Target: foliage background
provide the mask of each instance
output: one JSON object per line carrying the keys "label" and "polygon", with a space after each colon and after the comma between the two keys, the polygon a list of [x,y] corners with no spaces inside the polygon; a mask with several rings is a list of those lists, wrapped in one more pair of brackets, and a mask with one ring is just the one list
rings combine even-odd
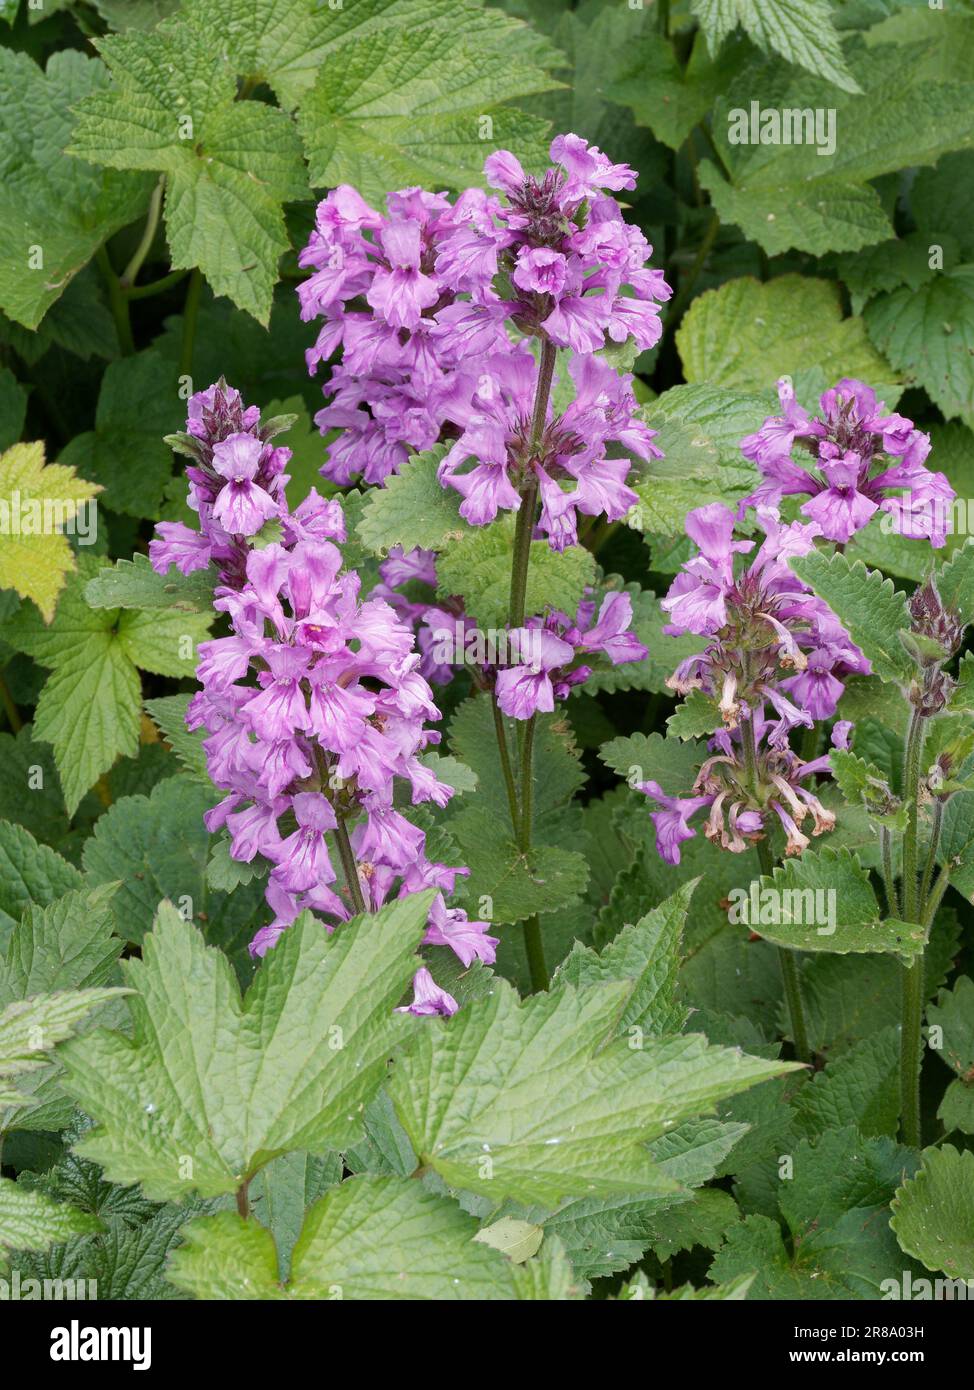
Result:
{"label": "foliage background", "polygon": [[[161,896],[188,896],[207,941],[224,949],[244,982],[254,973],[245,949],[261,899],[260,883],[230,884],[199,822],[210,795],[178,715],[195,664],[176,639],[208,629],[190,598],[174,610],[116,606],[85,587],[105,561],[143,554],[154,522],[186,515],[183,472],[161,437],[181,426],[187,394],[224,374],[254,405],[299,416],[285,441],[294,451],[292,503],[318,481],[320,384],[302,366],[315,329],[297,319],[297,260],[322,189],[349,180],[373,200],[410,182],[448,189],[479,181],[483,155],[501,145],[540,166],[550,132],[572,129],[640,172],[631,208],[675,289],[660,346],[634,363],[643,400],[667,456],[639,484],[642,501],[634,526],[605,528],[588,539],[601,567],[632,585],[649,662],[591,683],[550,736],[546,830],[553,849],[585,861],[544,916],[551,965],[577,940],[601,948],[634,916],[701,876],[683,938],[679,992],[708,1038],[772,1059],[781,1047],[780,987],[771,947],[728,925],[722,898],[757,872],[747,855],[730,864],[699,837],[675,871],[656,859],[646,810],[618,783],[632,749],[599,758],[615,738],[642,740],[655,777],[678,786],[687,760],[659,739],[674,706],[663,680],[689,647],[663,636],[656,600],[685,555],[682,519],[688,507],[740,497],[752,480],[736,444],[773,409],[775,378],[791,373],[804,404],[839,375],[862,376],[934,437],[933,461],[963,498],[974,497],[974,10],[957,0],[938,10],[916,0],[703,0],[632,8],[623,1],[346,0],[339,9],[302,0],[47,0],[41,5],[0,3],[0,448],[40,440],[65,497],[100,489],[98,544],[73,556],[62,539],[0,545],[0,818],[0,957],[13,951],[22,915],[122,879],[85,954],[48,970],[44,989],[106,984],[117,953],[137,950]],[[803,984],[824,1073],[797,1098],[783,1076],[721,1106],[720,1124],[752,1127],[709,1167],[717,1181],[677,1211],[560,1221],[576,1273],[605,1295],[638,1260],[653,1282],[725,1283],[760,1268],[750,1297],[874,1296],[879,1278],[905,1264],[884,1221],[864,1229],[856,1213],[887,1209],[904,1166],[895,1152],[896,964],[890,955],[804,957]],[[174,1296],[160,1271],[186,1213],[106,1182],[91,1163],[66,1156],[77,1112],[61,1093],[5,1134],[3,1168],[107,1221],[109,1235],[80,1235],[36,1265],[94,1267],[109,1296]],[[968,970],[973,860],[939,916],[928,958],[929,992],[959,1021],[954,1110],[936,1117],[952,1073],[936,1058],[927,1063],[927,1124],[966,1151],[974,1128],[969,1081],[972,998],[954,982]],[[750,104],[835,109],[837,150],[729,145],[727,111]],[[897,777],[903,713],[873,679],[852,684],[840,713],[857,721],[856,751]],[[905,585],[922,577],[917,549],[867,529],[849,550]],[[492,871],[475,811],[461,811],[450,829],[482,888]],[[0,495],[38,485],[42,456],[15,451],[0,460]],[[471,720],[451,727],[451,750],[489,782],[491,757]],[[498,971],[526,989],[516,900],[503,936]],[[831,843],[876,867],[867,825],[848,811]],[[333,1157],[301,1160],[308,1202],[335,1180]],[[773,1166],[779,1152],[801,1154],[802,1180],[779,1201]],[[829,1184],[855,1157],[871,1175],[863,1190],[837,1193]],[[960,850],[970,854],[970,805],[954,816]],[[363,531],[351,557],[376,572]],[[958,1180],[974,1210],[974,1180],[965,1159]],[[41,767],[44,788],[23,794],[28,769]],[[0,1005],[22,998],[8,968]],[[449,721],[464,691],[444,700]]]}

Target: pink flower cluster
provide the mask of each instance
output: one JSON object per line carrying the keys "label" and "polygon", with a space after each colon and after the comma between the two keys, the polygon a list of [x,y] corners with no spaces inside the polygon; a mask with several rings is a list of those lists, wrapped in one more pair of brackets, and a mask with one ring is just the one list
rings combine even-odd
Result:
{"label": "pink flower cluster", "polygon": [[[880,511],[888,512],[895,532],[912,539],[929,539],[936,548],[945,544],[948,514],[955,495],[945,475],[929,471],[924,465],[931,448],[930,438],[905,417],[887,411],[873,390],[858,380],[843,379],[820,397],[821,417],[811,416],[797,403],[790,379],[782,378],[777,386],[783,414],[768,418],[757,432],[741,440],[743,456],[756,463],[764,478],[756,490],[741,502],[739,516],[752,504],[778,504],[785,495],[810,495],[800,509],[825,538],[844,544]],[[792,454],[797,444],[811,456],[807,467],[794,461]]]}
{"label": "pink flower cluster", "polygon": [[[441,737],[425,725],[439,716],[410,631],[381,597],[360,601],[358,574],[346,572],[336,540],[345,539],[341,508],[313,493],[291,514],[281,488],[276,489],[273,514],[281,539],[243,549],[215,593],[214,606],[229,617],[231,634],[200,645],[199,690],[189,705],[187,725],[204,729],[209,776],[227,795],[205,818],[210,832],[227,827],[232,858],[249,863],[259,854],[272,865],[265,894],[275,919],[256,934],[250,951],[261,956],[306,906],[338,923],[355,914],[354,889],[339,885],[331,848],[348,835],[359,890],[367,908],[374,910],[390,897],[436,887],[425,942],[450,946],[464,963],[494,960],[495,938],[444,901],[465,869],[432,862],[425,856],[425,834],[393,804],[397,784],[408,786],[411,803],[445,805],[454,792],[420,756]],[[260,486],[252,473],[241,484],[220,465],[242,438],[259,438],[259,421],[253,411],[240,411],[239,396],[220,385],[190,402],[190,429],[212,461],[197,468],[202,530],[193,546],[170,528],[153,544],[152,563],[161,573],[191,556],[193,569],[207,551],[216,557],[226,541],[223,520],[242,504],[233,489],[244,492],[245,536],[267,508],[246,491]],[[202,414],[217,399],[232,405],[228,417]],[[431,984],[418,980],[421,1011],[429,1011]],[[219,439],[224,426],[242,421],[255,434],[235,430]],[[456,1004],[446,995],[437,996],[439,1010],[449,1013]]]}
{"label": "pink flower cluster", "polygon": [[[440,470],[441,481],[463,494],[462,514],[474,525],[486,524],[502,509],[518,510],[527,483],[540,488],[543,506],[539,527],[556,550],[576,542],[576,511],[619,519],[637,499],[626,485],[631,463],[606,452],[613,443],[643,458],[659,457],[648,428],[636,419],[631,380],[592,355],[607,345],[632,339],[639,351],[653,346],[660,338],[659,303],[671,294],[660,272],[646,268],[651,248],[639,230],[628,225],[610,191],[635,188],[635,175],[574,135],[563,135],[550,145],[554,166],[539,180],[527,175],[513,155],[499,150],[484,165],[488,182],[505,196],[469,188],[452,205],[444,195],[409,189],[388,196],[386,215],[375,212],[349,185],[337,188],[319,205],[315,230],[299,261],[314,272],[299,288],[302,317],[325,321],[307,361],[311,371],[341,348],[342,358],[325,388],[332,401],[315,417],[322,431],[341,429],[322,472],[342,484],[356,475],[379,484],[413,452],[457,439]],[[535,419],[540,367],[527,340],[572,350],[571,372],[578,398],[562,415]],[[516,345],[509,329],[526,336]]]}

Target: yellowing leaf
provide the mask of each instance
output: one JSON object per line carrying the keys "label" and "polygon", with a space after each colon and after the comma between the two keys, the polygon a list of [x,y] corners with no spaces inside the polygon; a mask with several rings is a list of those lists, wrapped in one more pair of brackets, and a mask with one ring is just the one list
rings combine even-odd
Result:
{"label": "yellowing leaf", "polygon": [[0,588],[13,588],[21,597],[32,599],[48,624],[51,620],[67,573],[77,567],[64,531],[76,522],[79,505],[88,502],[103,489],[78,477],[73,468],[55,464],[45,466],[43,442],[15,444],[0,457]]}

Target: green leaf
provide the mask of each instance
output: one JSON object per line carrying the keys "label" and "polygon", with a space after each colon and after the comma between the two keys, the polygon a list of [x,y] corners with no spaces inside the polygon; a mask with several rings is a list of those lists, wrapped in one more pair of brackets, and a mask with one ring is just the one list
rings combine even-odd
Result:
{"label": "green leaf", "polygon": [[78,870],[48,846],[38,842],[25,827],[6,821],[0,821],[0,943],[5,940],[31,903],[44,907],[82,884],[82,878]]}
{"label": "green leaf", "polygon": [[367,199],[381,200],[388,189],[413,184],[460,186],[480,180],[484,154],[482,134],[485,115],[491,123],[491,140],[521,152],[533,166],[543,155],[547,122],[502,105],[512,99],[550,89],[557,84],[524,53],[491,43],[487,34],[468,42],[465,32],[466,13],[461,8],[451,25],[394,27],[343,43],[320,71],[313,89],[302,98],[298,119],[314,186],[354,183]]}
{"label": "green leaf", "polygon": [[948,1144],[924,1151],[920,1171],[898,1189],[892,1203],[893,1214],[890,1224],[902,1249],[932,1271],[942,1271],[952,1278],[974,1279],[974,1152],[958,1150]]}
{"label": "green leaf", "polygon": [[152,181],[144,176],[100,170],[64,158],[62,153],[71,135],[74,108],[78,102],[105,90],[109,79],[103,64],[71,49],[53,54],[44,73],[27,54],[4,48],[0,53],[0,79],[5,95],[0,123],[0,235],[5,249],[0,268],[0,309],[28,329],[36,328],[43,316],[107,238],[140,215],[148,201]]}
{"label": "green leaf", "polygon": [[[484,628],[503,628],[508,620],[510,597],[510,580],[514,527],[513,517],[505,516],[489,526],[470,528],[439,558],[437,567],[438,591],[443,597],[456,595],[463,598],[466,610]],[[595,580],[595,561],[590,551],[578,545],[559,553],[551,550],[546,540],[531,541],[525,608],[526,616],[541,615],[549,608],[574,615],[585,590]]]}
{"label": "green leaf", "polygon": [[105,488],[102,500],[111,510],[136,517],[159,519],[164,498],[164,490],[172,474],[172,452],[163,438],[181,423],[184,407],[178,396],[176,373],[157,350],[151,349],[110,363],[103,375],[93,430],[75,436],[61,454],[60,464],[75,467],[80,475]]}
{"label": "green leaf", "polygon": [[97,575],[103,562],[91,555],[80,555],[77,574],[69,581],[50,627],[24,607],[5,625],[6,640],[52,670],[41,692],[35,714],[34,735],[52,745],[69,813],[73,814],[85,793],[119,756],[133,756],[138,747],[141,688],[137,667],[163,675],[191,675],[196,665],[195,645],[207,635],[212,614],[173,613],[162,617],[154,612],[89,607],[84,596],[87,583]]}
{"label": "green leaf", "polygon": [[647,780],[656,780],[667,795],[687,795],[702,759],[699,749],[675,739],[667,739],[657,732],[650,735],[637,733],[627,737],[619,737],[608,742],[599,751],[599,757],[609,768],[628,780],[630,787]]}
{"label": "green leaf", "polygon": [[472,911],[483,898],[490,899],[490,919],[499,923],[516,923],[536,914],[550,913],[572,901],[583,891],[588,880],[588,866],[583,854],[562,847],[535,843],[526,853],[519,849],[509,824],[499,819],[484,805],[476,803],[450,818],[450,831],[471,873],[458,888],[459,897]]}
{"label": "green leaf", "polygon": [[520,1001],[507,983],[497,980],[492,995],[473,1001],[448,1022],[423,1029],[392,1075],[388,1092],[421,1163],[435,1171],[448,1183],[499,1200],[505,1196],[554,1207],[564,1195],[607,1197],[623,1191],[663,1194],[675,1188],[651,1158],[644,1144],[681,1120],[703,1112],[721,1098],[790,1068],[707,1045],[701,1036],[645,1040],[640,1051],[610,1037],[633,989],[629,982],[601,984],[580,989],[569,986]]}
{"label": "green leaf", "polygon": [[843,318],[840,287],[833,282],[788,273],[764,283],[751,278],[734,279],[696,298],[675,335],[687,381],[712,383],[752,391],[770,387],[774,376],[819,367],[830,380],[848,374],[874,381],[891,380],[890,370],[868,341],[862,319]]}
{"label": "green leaf", "polygon": [[171,609],[180,612],[197,613],[212,610],[214,575],[210,570],[198,571],[186,576],[172,566],[164,576],[153,569],[147,556],[137,552],[131,560],[119,559],[111,569],[102,569],[87,583],[84,594],[87,604],[93,608]]}
{"label": "green leaf", "polygon": [[912,1154],[886,1138],[864,1139],[852,1127],[826,1133],[813,1142],[801,1140],[791,1154],[793,1171],[777,1185],[779,1206],[791,1238],[791,1252],[785,1245],[780,1224],[763,1215],[749,1215],[741,1225],[732,1228],[726,1243],[710,1267],[710,1278],[723,1281],[744,1274],[756,1274],[749,1296],[754,1299],[880,1299],[885,1280],[902,1278],[903,1258],[888,1227],[888,1204],[895,1188],[912,1169]]}
{"label": "green leaf", "polygon": [[191,696],[183,694],[158,698],[145,702],[146,709],[188,774],[207,785],[211,785],[207,770],[207,758],[201,743],[206,733],[202,730],[188,731],[185,722],[186,712]]}
{"label": "green leaf", "polygon": [[392,1012],[411,979],[430,897],[419,893],[347,925],[331,936],[308,914],[302,915],[263,962],[244,1000],[223,953],[206,946],[200,933],[167,904],[161,907],[153,931],[144,939],[142,959],[125,962],[125,975],[137,995],[132,1005],[134,1033],[131,1041],[116,1033],[96,1032],[63,1048],[66,1088],[99,1125],[81,1140],[76,1151],[100,1163],[111,1181],[140,1182],[148,1197],[172,1200],[194,1190],[207,1197],[234,1191],[274,1157],[289,1150],[339,1148],[354,1142],[361,1130],[361,1108],[381,1083],[390,1050],[415,1021]]}
{"label": "green leaf", "polygon": [[546,1301],[573,1301],[582,1299],[584,1295],[570,1263],[559,1240],[555,1237],[546,1236],[542,1248],[534,1258],[512,1267],[511,1274],[518,1299]]}
{"label": "green leaf", "polygon": [[678,705],[675,712],[666,719],[667,737],[675,737],[684,741],[711,735],[715,729],[721,728],[723,723],[720,711],[716,701],[699,690],[693,690],[688,697]]}
{"label": "green leaf", "polygon": [[974,266],[966,265],[937,276],[914,291],[907,286],[873,300],[865,309],[865,321],[873,344],[910,383],[921,385],[948,418],[961,417],[971,424],[974,419]]}
{"label": "green leaf", "polygon": [[446,451],[446,446],[438,445],[432,449],[416,455],[406,461],[398,473],[390,476],[383,488],[372,489],[367,493],[363,513],[356,530],[363,544],[374,553],[383,554],[397,544],[407,551],[416,546],[428,549],[441,549],[447,541],[461,539],[469,528],[459,514],[460,496],[454,489],[443,486],[437,479],[436,470]]}
{"label": "green leaf", "polygon": [[78,477],[73,469],[60,464],[45,466],[43,443],[14,444],[0,456],[0,498],[5,525],[0,533],[0,588],[10,588],[36,604],[46,623],[51,621],[67,575],[76,568],[76,561],[65,532],[89,533],[92,501],[100,489]]}
{"label": "green leaf", "polygon": [[938,590],[944,605],[954,611],[966,626],[974,622],[974,541],[968,540],[937,573],[936,578]]}
{"label": "green leaf", "polygon": [[923,950],[926,938],[922,927],[892,920],[883,920],[869,877],[856,856],[845,849],[822,848],[819,852],[810,850],[775,867],[771,877],[761,876],[759,891],[761,902],[760,919],[754,920],[752,891],[746,923],[764,938],[789,949],[846,953],[854,952],[893,952],[907,958]]}
{"label": "green leaf", "polygon": [[45,1054],[56,1044],[69,1036],[77,1023],[96,1007],[119,994],[117,989],[93,988],[84,990],[67,990],[16,1001],[7,1005],[0,1014],[0,1106],[19,1104],[23,1098],[7,1078],[25,1075],[45,1066],[49,1060]]}
{"label": "green leaf", "polygon": [[[902,46],[894,42],[866,48],[858,39],[846,45],[849,67],[863,94],[840,93],[827,80],[795,72],[770,59],[747,66],[726,88],[715,109],[712,128],[719,155],[731,181],[727,183],[709,161],[701,164],[700,177],[722,219],[735,222],[771,256],[793,248],[815,254],[850,251],[890,239],[894,229],[873,180],[908,166],[927,164],[968,143],[972,83],[953,79],[943,65],[933,72],[923,64],[937,44],[923,41],[944,28],[936,23],[911,42],[911,63],[904,68]],[[835,123],[813,131],[803,124],[791,142],[783,113],[795,113],[805,122],[816,111]],[[777,118],[783,123],[776,142],[761,142],[777,132],[742,128],[742,117],[751,115],[755,103],[762,114],[761,123]]]}
{"label": "green leaf", "polygon": [[71,1207],[55,1203],[40,1193],[32,1191],[6,1178],[0,1178],[0,1250],[42,1250],[52,1243],[66,1240],[73,1235],[101,1230],[101,1223],[97,1218]]}
{"label": "green leaf", "polygon": [[656,444],[663,452],[663,457],[640,465],[631,483],[639,498],[626,517],[627,525],[639,530],[667,534],[682,532],[685,513],[689,508],[715,501],[735,506],[742,492],[754,487],[755,477],[753,467],[738,455],[731,462],[723,458],[716,444],[696,422],[666,416],[666,395],[643,410],[644,418],[657,433]]}
{"label": "green leaf", "polygon": [[642,1257],[657,1231],[660,1215],[674,1206],[691,1200],[690,1188],[697,1187],[715,1176],[716,1170],[746,1130],[747,1125],[725,1124],[715,1120],[692,1120],[675,1127],[650,1144],[651,1154],[664,1174],[682,1186],[666,1195],[629,1193],[606,1198],[580,1198],[567,1201],[544,1219],[545,1248],[555,1237],[561,1242],[577,1275],[587,1278],[603,1277],[624,1270]]}
{"label": "green leaf", "polygon": [[199,267],[217,295],[226,295],[266,326],[279,257],[288,247],[281,202],[306,197],[307,187],[297,134],[287,114],[259,101],[237,102],[236,74],[212,36],[173,18],[150,31],[108,36],[96,41],[115,79],[113,88],[95,93],[80,103],[70,153],[109,168],[155,170],[166,174],[165,218],[173,269]]}
{"label": "green leaf", "polygon": [[941,990],[935,1002],[927,1006],[927,1025],[942,1029],[942,1044],[937,1049],[945,1062],[961,1079],[970,1080],[974,1067],[974,980],[967,976],[959,976],[951,990]]}
{"label": "green leaf", "polygon": [[830,1062],[797,1092],[793,1102],[796,1118],[796,1127],[803,1136],[810,1138],[849,1126],[856,1127],[864,1137],[884,1135],[896,1138],[899,1116],[899,1045],[897,1028],[888,1027],[862,1039]]}
{"label": "green leaf", "polygon": [[220,32],[230,63],[239,75],[259,76],[270,85],[286,108],[295,107],[306,97],[321,69],[341,71],[352,42],[377,41],[395,31],[424,33],[431,25],[452,33],[455,39],[490,52],[503,51],[519,66],[529,59],[545,63],[557,60],[558,52],[527,26],[500,13],[452,0],[358,0],[354,6],[317,5],[313,0],[183,0],[182,13],[204,36]]}
{"label": "green leaf", "polygon": [[891,580],[838,552],[829,556],[818,550],[791,561],[791,568],[832,610],[871,663],[874,674],[884,681],[906,682],[909,678],[912,666],[898,634],[910,629],[905,595],[895,589]]}
{"label": "green leaf", "polygon": [[229,1211],[198,1219],[185,1229],[185,1244],[170,1257],[169,1276],[181,1289],[205,1299],[434,1300],[504,1299],[513,1297],[512,1267],[501,1253],[475,1240],[478,1223],[451,1201],[425,1192],[417,1183],[395,1178],[362,1176],[340,1183],[309,1209],[292,1255],[290,1281],[280,1286],[277,1253],[272,1232]]}
{"label": "green leaf", "polygon": [[728,46],[715,56],[710,53],[702,35],[695,36],[689,61],[682,67],[670,42],[644,24],[639,28],[631,28],[626,40],[616,48],[617,72],[611,87],[612,99],[630,108],[637,124],[649,127],[657,138],[673,149],[679,149],[693,129],[706,115],[749,56],[745,46]]}
{"label": "green leaf", "polygon": [[831,6],[824,0],[781,0],[772,7],[754,0],[691,0],[691,8],[707,38],[711,51],[716,54],[727,35],[740,25],[757,46],[767,52],[772,52],[851,93],[861,91],[845,60],[838,35],[833,24]]}
{"label": "green leaf", "polygon": [[618,1032],[634,1036],[632,1030],[641,1030],[655,1036],[681,1031],[689,1011],[678,997],[678,980],[681,963],[681,942],[691,898],[699,880],[691,880],[664,902],[630,925],[624,927],[599,954],[577,943],[558,971],[555,981],[578,986],[613,980],[630,980],[634,986],[619,1021]]}
{"label": "green leaf", "polygon": [[942,244],[954,237],[960,248],[960,259],[969,260],[974,254],[974,151],[967,150],[943,156],[934,168],[920,169],[911,193],[911,207],[921,232],[918,239],[928,244]]}

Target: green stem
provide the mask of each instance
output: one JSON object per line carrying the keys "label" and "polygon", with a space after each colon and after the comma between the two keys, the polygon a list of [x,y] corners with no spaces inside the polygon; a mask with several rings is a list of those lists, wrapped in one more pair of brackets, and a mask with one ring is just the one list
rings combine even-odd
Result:
{"label": "green stem", "polygon": [[493,718],[502,771],[506,787],[513,834],[517,837],[519,826],[519,818],[517,793],[506,732],[501,711],[495,700],[492,699]]}
{"label": "green stem", "polygon": [[122,354],[126,356],[134,354],[135,350],[127,299],[121,287],[119,279],[112,266],[104,243],[96,252],[95,258],[105,282]]}
{"label": "green stem", "polygon": [[[521,495],[515,530],[510,595],[509,628],[521,628],[525,619],[527,581],[538,494],[538,479],[533,469]],[[519,742],[519,810],[511,812],[518,845],[521,854],[528,855],[531,845],[533,790],[533,755],[535,720],[533,716],[526,724]],[[540,453],[557,352],[554,345],[544,338],[541,348],[531,427],[531,441],[534,454]],[[538,916],[534,915],[524,923],[525,945],[533,991],[539,992],[548,987],[549,977],[545,959],[543,936]]]}
{"label": "green stem", "polygon": [[337,825],[334,833],[349,893],[357,914],[365,914],[367,910],[361,887],[357,865],[345,821],[341,816],[336,814]]}
{"label": "green stem", "polygon": [[[807,1064],[812,1060],[801,990],[800,979],[796,952],[783,947],[777,947],[777,954],[789,1016],[793,1043],[798,1060]],[[752,793],[756,798],[758,780],[756,748],[752,720],[743,720],[740,725],[746,775]],[[773,877],[773,859],[769,842],[766,837],[757,841],[757,851],[762,874],[770,879]]]}
{"label": "green stem", "polygon": [[201,271],[197,268],[192,271],[188,285],[183,315],[182,336],[179,371],[182,376],[191,376],[194,344],[202,285]]}
{"label": "green stem", "polygon": [[915,707],[912,711],[907,737],[904,770],[904,798],[907,809],[908,820],[903,843],[903,908],[905,920],[914,923],[918,921],[918,828],[919,818],[918,799],[922,753],[925,731],[925,718]]}
{"label": "green stem", "polygon": [[153,242],[158,226],[165,183],[165,175],[161,175],[151,196],[142,237],[131,259],[120,277],[120,284],[123,291],[128,291],[133,286]]}
{"label": "green stem", "polygon": [[180,283],[188,274],[187,269],[173,271],[158,279],[141,286],[134,286],[124,291],[129,302],[153,297],[164,292]]}
{"label": "green stem", "polygon": [[4,678],[0,673],[0,702],[6,715],[11,729],[16,735],[24,725],[19,712]]}
{"label": "green stem", "polygon": [[892,853],[892,835],[888,826],[882,825],[880,829],[880,840],[882,859],[882,869],[888,916],[894,918],[899,918],[900,911],[893,870]]}
{"label": "green stem", "polygon": [[[922,1139],[920,1111],[920,1075],[922,1056],[922,1022],[925,997],[924,955],[921,950],[910,964],[902,966],[900,1060],[900,1119],[903,1142],[913,1147],[920,1147]],[[911,715],[906,744],[904,778],[904,797],[907,808],[908,820],[903,842],[903,912],[906,922],[917,923],[921,914],[918,893],[918,799],[922,754],[925,732],[925,717],[914,706]]]}
{"label": "green stem", "polygon": [[942,866],[939,874],[925,903],[922,916],[922,924],[927,930],[931,927],[943,897],[949,884],[950,872],[948,866]]}
{"label": "green stem", "polygon": [[944,802],[938,798],[934,801],[929,848],[920,888],[920,898],[921,910],[927,902],[936,866],[943,816]]}

